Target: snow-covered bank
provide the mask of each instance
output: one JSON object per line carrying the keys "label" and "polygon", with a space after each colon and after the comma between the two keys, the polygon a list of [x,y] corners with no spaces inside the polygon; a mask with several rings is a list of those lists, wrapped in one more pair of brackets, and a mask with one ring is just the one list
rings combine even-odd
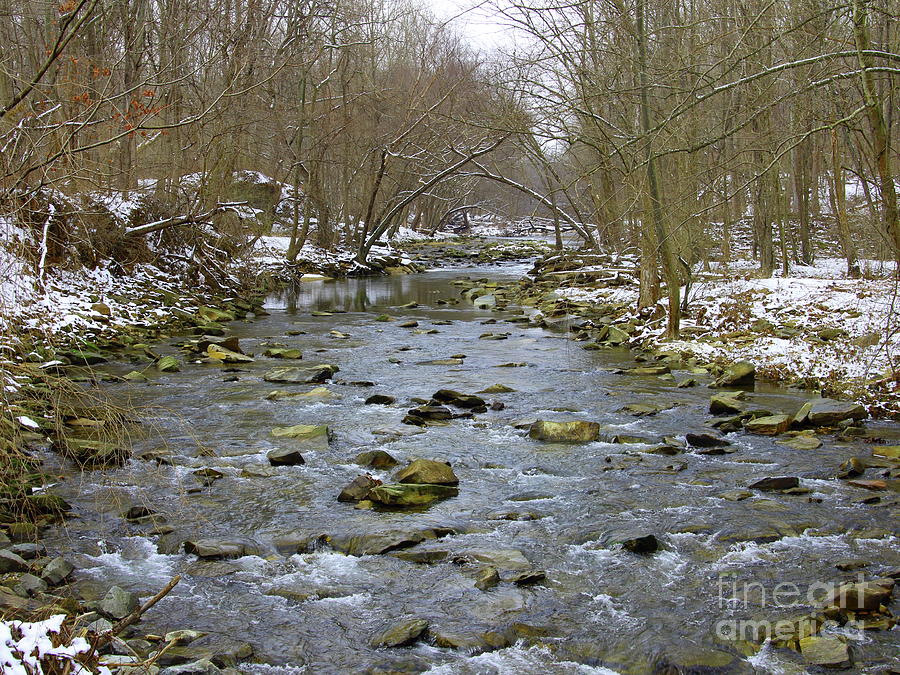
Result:
{"label": "snow-covered bank", "polygon": [[805,386],[866,403],[875,412],[894,414],[900,412],[900,393],[895,373],[900,352],[900,321],[898,295],[900,288],[891,262],[863,261],[864,279],[847,279],[843,260],[828,257],[811,266],[795,266],[787,277],[757,278],[749,262],[736,263],[704,273],[698,272],[688,295],[688,308],[682,321],[682,340],[668,341],[664,339],[665,319],[647,320],[637,310],[638,291],[636,261],[620,260],[620,273],[604,275],[603,279],[564,277],[555,295],[579,306],[620,306],[615,323],[628,325],[633,344],[651,342],[659,349],[696,357],[698,361],[728,363],[745,359],[754,363],[761,378]]}

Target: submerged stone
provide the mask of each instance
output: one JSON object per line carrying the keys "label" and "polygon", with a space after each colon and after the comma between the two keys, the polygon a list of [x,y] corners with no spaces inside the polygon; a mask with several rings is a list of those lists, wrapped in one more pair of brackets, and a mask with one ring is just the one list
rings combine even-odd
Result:
{"label": "submerged stone", "polygon": [[370,644],[373,648],[386,647],[390,648],[406,646],[413,643],[425,634],[428,628],[428,621],[424,619],[408,619],[394,624],[372,638]]}
{"label": "submerged stone", "polygon": [[599,437],[600,431],[600,423],[584,421],[557,422],[551,421],[539,420],[530,425],[529,438],[549,442],[571,442],[580,443],[596,441]]}
{"label": "submerged stone", "polygon": [[336,366],[331,364],[322,364],[318,365],[301,367],[286,367],[276,368],[267,372],[263,378],[266,382],[281,383],[293,383],[304,384],[321,383],[326,381],[332,377],[340,369]]}
{"label": "submerged stone", "polygon": [[328,449],[331,435],[329,427],[325,425],[315,425],[299,424],[286,427],[276,427],[272,429],[271,435],[278,438],[290,438],[302,442],[303,446],[314,449],[323,450]]}
{"label": "submerged stone", "polygon": [[414,506],[427,504],[458,495],[458,488],[451,486],[443,485],[405,483],[379,485],[369,492],[368,498],[374,502],[389,506]]}

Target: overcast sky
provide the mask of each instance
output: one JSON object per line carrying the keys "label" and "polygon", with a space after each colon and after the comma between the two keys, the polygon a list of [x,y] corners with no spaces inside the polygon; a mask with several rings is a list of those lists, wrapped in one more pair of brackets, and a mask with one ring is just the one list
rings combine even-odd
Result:
{"label": "overcast sky", "polygon": [[430,7],[437,18],[446,20],[455,17],[454,23],[461,33],[469,39],[475,47],[481,50],[489,50],[496,47],[510,47],[513,42],[512,31],[507,27],[494,14],[490,0],[421,0],[423,4]]}

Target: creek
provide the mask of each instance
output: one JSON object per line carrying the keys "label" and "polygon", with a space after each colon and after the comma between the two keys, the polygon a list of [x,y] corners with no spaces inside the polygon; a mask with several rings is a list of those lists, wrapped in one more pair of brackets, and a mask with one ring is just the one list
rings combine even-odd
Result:
{"label": "creek", "polygon": [[[860,503],[870,493],[833,478],[840,462],[871,451],[863,440],[839,441],[828,435],[818,450],[796,450],[744,432],[730,434],[729,455],[643,453],[664,437],[707,432],[709,388],[677,388],[672,380],[614,372],[636,365],[627,350],[586,351],[567,334],[503,321],[522,314],[520,307],[496,311],[436,302],[461,297],[452,281],[464,275],[507,283],[522,275],[526,267],[443,269],[416,275],[305,283],[268,300],[268,317],[231,323],[231,333],[256,360],[225,373],[222,366],[184,363],[180,372],[154,375],[151,383],[104,383],[104,396],[132,408],[134,458],[118,469],[81,473],[59,466],[68,475],[55,489],[79,515],[45,534],[44,543],[73,559],[82,593],[100,595],[113,583],[148,598],[177,573],[184,578],[137,626],[142,634],[189,628],[253,645],[254,656],[240,668],[257,673],[354,673],[373,672],[488,673],[805,672],[800,655],[768,647],[752,657],[722,635],[750,620],[774,620],[809,613],[809,585],[876,574],[899,564],[895,494],[884,492],[881,505]],[[366,470],[352,462],[358,452],[382,448],[402,462],[417,457],[448,461],[460,479],[459,495],[423,508],[401,511],[366,510],[335,500],[342,487]],[[433,563],[416,563],[391,554],[347,556],[322,543],[307,552],[285,555],[275,546],[280,537],[367,536],[390,531],[413,532],[444,527],[455,534],[425,541],[403,552],[435,551]],[[441,388],[473,393],[499,383],[515,391],[483,396],[505,407],[423,430],[400,422],[406,411]],[[540,443],[515,424],[532,419],[599,421],[607,440],[616,435],[645,436],[650,443]],[[269,467],[266,454],[292,441],[271,436],[273,426],[328,424],[335,436],[327,450],[305,451],[303,466]],[[246,537],[260,543],[262,555],[206,562],[161,544],[206,537]],[[398,649],[374,649],[369,640],[389,624],[414,616],[460,643],[454,650],[426,640]],[[474,587],[477,556],[497,562],[503,575],[523,565],[546,572],[546,579],[523,587],[505,581],[485,592]],[[261,377],[276,366],[334,363],[341,370],[325,385],[274,385]],[[851,635],[859,666],[885,664],[898,657],[896,630]],[[800,476],[801,494],[758,492],[736,502],[720,497],[768,476]],[[758,386],[753,405],[792,413],[806,400],[801,392]],[[624,532],[656,534],[662,549],[641,556],[608,543]],[[266,400],[272,389],[307,390],[323,386],[341,397],[322,401]],[[172,532],[153,535],[154,523],[128,523],[121,514],[137,504],[156,512]],[[297,364],[260,356],[270,342],[302,350]],[[641,418],[619,410],[641,401],[672,408]],[[225,476],[206,485],[191,472],[214,468]],[[397,397],[394,405],[363,405],[374,392]],[[417,365],[463,353],[460,365]],[[427,334],[397,325],[406,319],[439,332]],[[170,455],[165,465],[137,458],[162,451]],[[135,366],[114,362],[103,369],[120,376]],[[862,569],[843,573],[834,565],[856,559]],[[796,585],[796,598],[785,591],[774,599],[777,584]],[[479,339],[488,332],[509,332],[507,340]],[[159,350],[184,358],[170,341]],[[371,471],[387,483],[392,471]],[[383,313],[397,321],[375,321]]]}

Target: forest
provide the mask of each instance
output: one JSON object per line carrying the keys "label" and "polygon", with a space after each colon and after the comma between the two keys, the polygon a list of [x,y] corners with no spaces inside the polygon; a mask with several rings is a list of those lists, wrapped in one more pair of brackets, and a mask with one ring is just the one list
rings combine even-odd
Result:
{"label": "forest", "polygon": [[[900,429],[900,179],[900,3],[896,0],[341,0],[0,0],[0,671],[24,675],[296,675],[300,673],[618,674],[894,672]],[[488,25],[498,39],[481,42],[466,21]],[[797,601],[775,600],[790,585]]]}

